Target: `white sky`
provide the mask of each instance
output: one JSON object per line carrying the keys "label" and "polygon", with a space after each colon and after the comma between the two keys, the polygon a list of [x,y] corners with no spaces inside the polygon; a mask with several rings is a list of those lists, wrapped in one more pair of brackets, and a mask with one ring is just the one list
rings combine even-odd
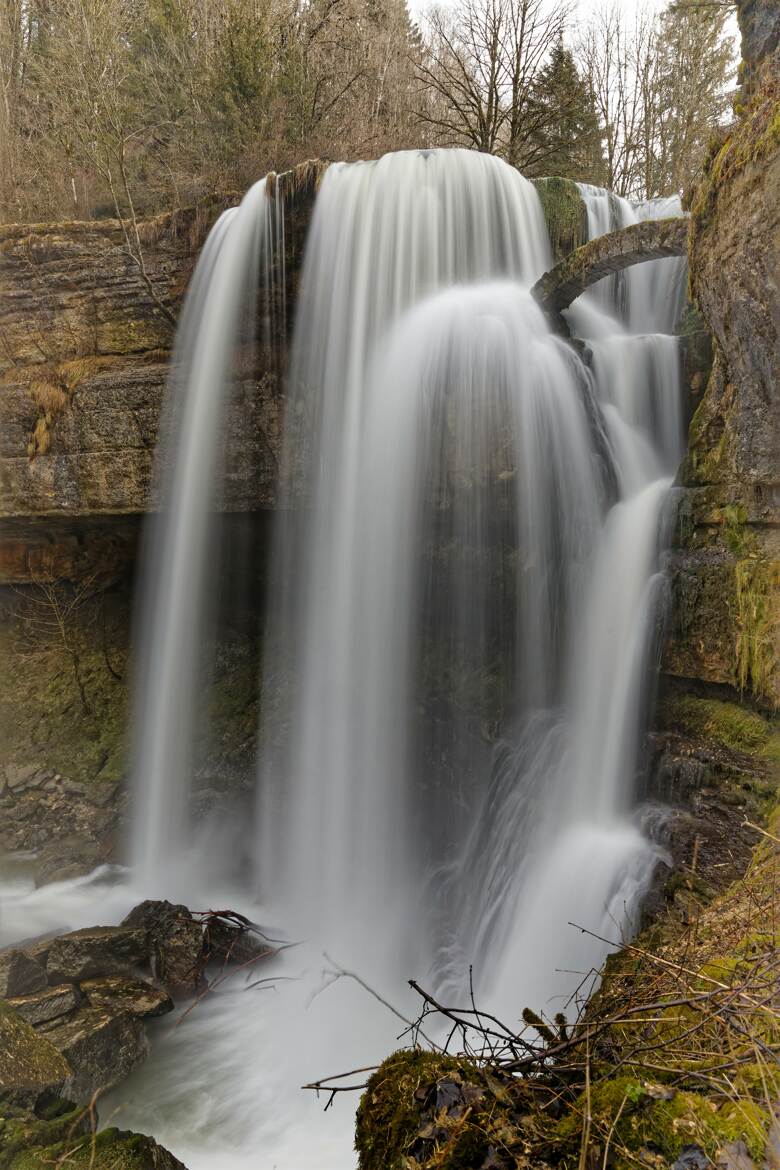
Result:
{"label": "white sky", "polygon": [[[665,6],[667,0],[620,0],[620,6],[627,16],[631,16],[642,7],[654,11],[658,11]],[[590,13],[604,4],[606,0],[573,0],[574,8],[572,16],[572,24],[578,19],[587,19]],[[420,17],[431,5],[431,0],[408,0],[409,7],[413,17]],[[733,36],[738,37],[738,31],[735,17],[730,17]],[[456,0],[437,0],[444,7],[452,7]]]}
{"label": "white sky", "polygon": [[[647,7],[654,10],[658,10],[664,6],[665,0],[622,0],[620,7],[628,14],[632,14],[641,7]],[[604,0],[575,0],[573,20],[578,15],[585,17],[594,9],[601,6]],[[424,13],[430,6],[430,0],[408,0],[409,7],[413,16],[418,16]],[[455,0],[439,0],[443,7],[452,7]]]}

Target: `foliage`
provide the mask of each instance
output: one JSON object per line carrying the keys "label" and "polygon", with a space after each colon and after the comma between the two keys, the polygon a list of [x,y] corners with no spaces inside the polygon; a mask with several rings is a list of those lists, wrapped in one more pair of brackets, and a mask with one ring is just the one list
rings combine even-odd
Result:
{"label": "foliage", "polygon": [[698,167],[703,146],[723,112],[731,59],[720,6],[672,2],[657,22],[645,15],[631,25],[618,5],[602,10],[575,36],[568,6],[539,0],[465,0],[430,13],[418,29],[400,0],[108,0],[0,0],[0,219],[16,221],[113,216],[123,224],[126,250],[145,279],[139,220],[164,208],[188,206],[214,191],[241,190],[270,169],[282,171],[306,157],[355,159],[411,147],[462,145],[500,155],[529,175],[555,174],[604,183],[622,194],[650,196],[681,189]]}
{"label": "foliage", "polygon": [[4,0],[0,7],[0,67],[5,101],[0,106],[0,217],[13,220],[115,215],[129,222],[127,249],[136,248],[133,220],[164,207],[188,205],[206,192],[241,188],[274,167],[281,170],[307,156],[338,154],[349,159],[421,143],[413,124],[417,91],[412,70],[418,39],[402,0],[380,5],[371,0],[60,0]]}
{"label": "foliage", "polygon": [[547,174],[603,186],[607,179],[602,143],[602,131],[592,94],[585,79],[579,71],[571,50],[567,48],[561,36],[553,47],[548,61],[541,70],[533,88],[532,103],[534,109],[545,112],[544,120],[531,136],[539,152],[533,168],[538,172],[540,168]]}
{"label": "foliage", "polygon": [[690,881],[691,913],[684,923],[659,924],[607,961],[599,992],[575,1018],[541,1019],[528,1009],[523,1013],[526,1029],[517,1033],[477,1007],[444,1007],[413,983],[425,1000],[422,1023],[432,1014],[443,1020],[451,1053],[414,1048],[393,1054],[369,1077],[358,1113],[357,1141],[361,1170],[454,1169],[527,1165],[568,1168],[590,1166],[669,1166],[687,1150],[703,1164],[758,1164],[765,1156],[780,1080],[777,1059],[780,1043],[776,974],[776,894],[780,809],[776,809],[767,828],[754,832],[758,841],[747,873],[712,902]]}

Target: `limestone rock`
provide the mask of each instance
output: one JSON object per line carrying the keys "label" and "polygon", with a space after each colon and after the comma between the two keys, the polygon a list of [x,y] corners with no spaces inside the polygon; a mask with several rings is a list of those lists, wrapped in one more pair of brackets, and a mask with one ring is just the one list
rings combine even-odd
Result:
{"label": "limestone rock", "polygon": [[5,1003],[0,1002],[0,1100],[10,1100],[20,1104],[33,1105],[44,1093],[58,1093],[73,1074],[66,1058],[48,1038],[37,1033],[30,1024]]}
{"label": "limestone rock", "polygon": [[145,967],[148,963],[147,933],[142,929],[132,929],[121,927],[89,927],[54,938],[48,945],[47,974],[50,983],[74,981],[111,974],[127,975]]}
{"label": "limestone rock", "polygon": [[20,1016],[33,1026],[44,1024],[66,1015],[77,1008],[81,998],[78,987],[72,984],[64,984],[59,986],[49,987],[35,993],[11,998],[7,1002]]}
{"label": "limestone rock", "polygon": [[67,1094],[78,1101],[87,1102],[96,1091],[111,1087],[122,1081],[147,1056],[148,1046],[142,1020],[128,1012],[117,1013],[100,1007],[85,1006],[81,1008],[72,1019],[46,1026],[45,1038],[65,1059],[72,1070],[67,1082]]}
{"label": "limestone rock", "polygon": [[671,566],[673,617],[663,668],[671,675],[725,684],[750,693],[762,706],[780,705],[780,496],[776,485],[780,463],[780,317],[777,306],[780,261],[780,109],[775,82],[780,64],[780,9],[764,0],[750,0],[739,6],[745,59],[756,90],[710,160],[691,201],[690,264],[692,292],[713,336],[714,362],[707,386],[691,422],[688,456],[679,475],[683,490],[678,516],[677,539]]}
{"label": "limestone rock", "polygon": [[25,951],[17,949],[11,949],[0,953],[0,998],[21,996],[40,991],[47,987],[47,976],[44,966],[33,958]]}
{"label": "limestone rock", "polygon": [[174,1010],[174,1002],[165,990],[150,983],[141,980],[124,978],[120,976],[109,976],[103,978],[84,981],[81,985],[81,990],[91,1006],[117,1012],[126,1012],[139,1019],[157,1017]]}
{"label": "limestone rock", "polygon": [[166,901],[147,900],[134,908],[122,922],[122,928],[145,932],[148,937],[152,955],[152,970],[155,978],[171,991],[187,993],[195,991],[202,983],[203,931],[186,906],[172,904]]}

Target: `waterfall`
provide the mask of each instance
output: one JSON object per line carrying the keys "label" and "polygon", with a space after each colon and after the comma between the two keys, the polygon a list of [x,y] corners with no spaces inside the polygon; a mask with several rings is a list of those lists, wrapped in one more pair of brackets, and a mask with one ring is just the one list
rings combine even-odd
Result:
{"label": "waterfall", "polygon": [[150,889],[166,888],[191,843],[188,801],[194,763],[193,744],[211,624],[212,555],[216,542],[215,508],[224,471],[221,461],[222,431],[229,402],[231,382],[240,363],[252,369],[259,290],[264,288],[266,306],[273,306],[272,261],[283,248],[281,206],[264,180],[251,187],[239,207],[224,211],[210,233],[193,274],[177,332],[158,459],[158,489],[163,512],[148,525],[142,562],[145,575],[141,588],[139,661],[134,720],[135,809],[131,859]]}
{"label": "waterfall", "polygon": [[[152,1058],[116,1096],[121,1124],[150,1129],[194,1170],[207,1167],[327,1170],[351,1164],[353,1109],[342,1097],[328,1113],[298,1086],[326,1073],[374,1064],[396,1047],[400,1025],[387,1003],[410,1019],[420,1007],[405,985],[411,975],[453,998],[474,987],[479,1003],[512,1023],[526,1006],[557,1010],[608,951],[632,925],[659,855],[635,822],[636,778],[657,650],[668,490],[682,449],[678,343],[671,333],[682,304],[684,263],[661,260],[609,278],[577,300],[567,314],[586,355],[551,334],[528,289],[553,260],[540,204],[532,184],[497,158],[461,151],[400,152],[373,162],[328,167],[315,203],[300,280],[291,359],[263,667],[263,695],[255,823],[244,823],[257,864],[252,886],[213,889],[205,877],[189,807],[201,692],[207,689],[223,425],[238,364],[246,370],[260,287],[267,299],[284,241],[280,204],[262,182],[215,225],[197,267],[177,340],[162,487],[165,507],[147,555],[135,761],[134,874],[127,892],[235,907],[284,931],[295,945],[268,970],[280,982],[263,996],[232,982],[159,1037]],[[678,201],[639,205],[582,185],[591,237],[645,217],[680,213]]]}

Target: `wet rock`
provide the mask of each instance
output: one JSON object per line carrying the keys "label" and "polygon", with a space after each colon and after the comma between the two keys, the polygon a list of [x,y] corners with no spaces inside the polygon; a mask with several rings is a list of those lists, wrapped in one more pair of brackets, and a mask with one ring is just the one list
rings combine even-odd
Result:
{"label": "wet rock", "polygon": [[[6,764],[4,771],[4,776],[7,787],[12,790],[21,790],[34,785],[38,782],[38,768],[34,765],[24,765],[20,766],[11,764]],[[42,776],[39,780],[43,780]]]}
{"label": "wet rock", "polygon": [[711,1170],[712,1163],[703,1150],[697,1145],[687,1145],[682,1148],[679,1156],[672,1166],[672,1170]]}
{"label": "wet rock", "polygon": [[89,1101],[94,1093],[118,1084],[144,1059],[149,1051],[142,1020],[126,1011],[118,1014],[100,1007],[85,1006],[80,1009],[72,1019],[46,1026],[43,1036],[66,1060],[72,1072],[67,1082],[67,1094],[78,1101]]}
{"label": "wet rock", "polygon": [[174,1010],[174,1002],[165,990],[142,980],[128,979],[117,975],[86,981],[81,984],[81,990],[91,1006],[115,1012],[125,1012],[139,1019],[157,1017]]}
{"label": "wet rock", "polygon": [[186,906],[172,904],[166,901],[147,900],[134,908],[122,922],[122,927],[146,934],[152,958],[152,973],[170,992],[187,994],[196,991],[203,983],[203,934],[201,926],[194,919]]}
{"label": "wet rock", "polygon": [[43,965],[24,950],[12,949],[0,953],[0,998],[22,996],[40,991],[47,987],[47,975],[45,969],[45,960]]}
{"label": "wet rock", "polygon": [[79,1004],[81,997],[78,987],[72,984],[64,984],[26,995],[12,998],[7,1001],[16,1012],[31,1025],[36,1026],[55,1020],[72,1012]]}
{"label": "wet rock", "polygon": [[274,948],[258,934],[248,927],[244,928],[230,923],[222,919],[217,918],[208,922],[205,935],[205,941],[209,959],[220,962],[229,962],[241,965],[247,965],[274,953]]}
{"label": "wet rock", "polygon": [[0,1100],[32,1107],[45,1093],[59,1093],[73,1074],[66,1058],[48,1038],[39,1034],[32,1026],[5,1003],[0,1003]]}
{"label": "wet rock", "polygon": [[149,956],[147,934],[143,929],[134,929],[123,927],[92,927],[75,931],[53,939],[48,946],[47,973],[50,983],[70,982],[110,974],[128,975],[147,965]]}
{"label": "wet rock", "polygon": [[727,1142],[718,1152],[715,1159],[715,1164],[719,1170],[755,1170],[755,1164],[749,1153],[745,1141]]}

